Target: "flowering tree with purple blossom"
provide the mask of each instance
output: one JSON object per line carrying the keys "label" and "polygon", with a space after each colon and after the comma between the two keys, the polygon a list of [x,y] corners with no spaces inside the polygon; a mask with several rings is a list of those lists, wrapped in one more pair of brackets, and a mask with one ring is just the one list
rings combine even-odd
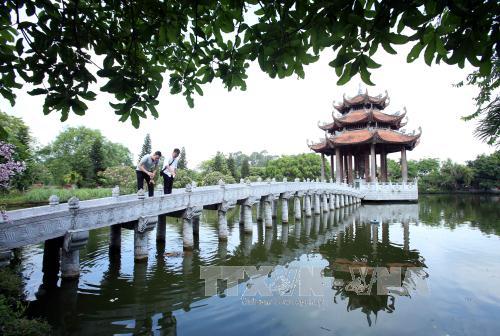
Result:
{"label": "flowering tree with purple blossom", "polygon": [[0,140],[0,190],[3,189],[5,190],[9,188],[12,177],[17,174],[22,172],[26,169],[24,162],[14,161],[13,157],[15,146],[4,142]]}

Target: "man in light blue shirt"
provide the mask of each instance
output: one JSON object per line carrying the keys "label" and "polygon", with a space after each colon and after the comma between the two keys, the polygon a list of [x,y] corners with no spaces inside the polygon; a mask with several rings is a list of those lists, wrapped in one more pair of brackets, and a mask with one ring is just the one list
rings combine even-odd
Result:
{"label": "man in light blue shirt", "polygon": [[147,154],[142,157],[139,162],[136,168],[137,184],[138,191],[139,190],[144,188],[144,181],[145,179],[148,187],[148,193],[149,197],[154,196],[154,179],[157,169],[159,161],[162,155],[160,151],[157,151],[153,154]]}
{"label": "man in light blue shirt", "polygon": [[164,194],[171,194],[172,190],[173,182],[176,174],[178,161],[178,157],[181,151],[177,148],[175,148],[172,153],[172,156],[169,158],[165,158],[162,170],[161,171],[161,176],[163,177],[164,185]]}

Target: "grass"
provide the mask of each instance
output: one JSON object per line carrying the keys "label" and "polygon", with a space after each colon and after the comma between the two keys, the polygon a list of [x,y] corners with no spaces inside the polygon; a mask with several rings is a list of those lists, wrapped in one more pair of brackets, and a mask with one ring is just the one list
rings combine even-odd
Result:
{"label": "grass", "polygon": [[8,210],[10,209],[22,207],[27,207],[31,205],[41,205],[48,204],[49,197],[56,194],[59,198],[61,203],[65,202],[74,195],[81,200],[86,200],[107,197],[111,196],[111,188],[92,188],[70,189],[64,189],[56,187],[47,187],[45,188],[34,188],[25,192],[15,191],[0,195],[0,205],[4,205]]}

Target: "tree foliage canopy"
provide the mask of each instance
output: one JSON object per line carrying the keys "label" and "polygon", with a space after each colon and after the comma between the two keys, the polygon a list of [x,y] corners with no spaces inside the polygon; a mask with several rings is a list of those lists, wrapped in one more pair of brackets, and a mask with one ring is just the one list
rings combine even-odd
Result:
{"label": "tree foliage canopy", "polygon": [[116,101],[110,104],[122,122],[130,119],[136,128],[149,113],[154,117],[159,116],[156,107],[165,72],[169,75],[168,85],[172,94],[182,93],[192,107],[194,94],[203,95],[202,85],[219,78],[228,90],[246,88],[247,69],[251,61],[257,60],[261,69],[271,77],[304,76],[304,66],[317,61],[322,50],[331,49],[336,53],[330,63],[339,77],[338,84],[343,85],[358,73],[366,84],[372,84],[369,72],[381,66],[372,57],[382,48],[389,53],[396,54],[395,45],[412,44],[408,59],[409,63],[422,55],[427,64],[444,62],[464,67],[466,60],[484,76],[491,72],[493,56],[499,52],[498,14],[500,10],[497,0],[418,0],[414,1],[384,0],[292,1],[222,0],[165,1],[25,0],[5,0],[0,10],[0,94],[14,104],[15,98],[14,89],[22,87],[23,81],[34,85],[31,95],[45,95],[44,114],[59,111],[65,121],[71,111],[80,116],[87,110],[87,102],[95,99],[95,84],[100,77],[104,84],[99,90],[114,95]]}

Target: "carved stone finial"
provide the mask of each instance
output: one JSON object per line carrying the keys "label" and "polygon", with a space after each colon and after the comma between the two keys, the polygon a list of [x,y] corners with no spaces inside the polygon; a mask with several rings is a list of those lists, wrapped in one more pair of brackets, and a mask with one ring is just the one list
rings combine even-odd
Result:
{"label": "carved stone finial", "polygon": [[192,188],[193,190],[191,183],[188,183],[185,188],[185,191],[188,192],[192,192]]}
{"label": "carved stone finial", "polygon": [[60,201],[59,197],[56,195],[51,195],[49,198],[49,205],[52,206],[58,205]]}
{"label": "carved stone finial", "polygon": [[300,178],[296,178],[295,177],[294,182],[300,182]]}
{"label": "carved stone finial", "polygon": [[276,181],[276,178],[273,177],[271,181],[273,183],[277,182]]}
{"label": "carved stone finial", "polygon": [[191,184],[191,185],[193,189],[197,187],[197,182],[196,181],[192,181]]}
{"label": "carved stone finial", "polygon": [[266,181],[269,185],[271,183],[271,179],[269,178],[267,178]]}
{"label": "carved stone finial", "polygon": [[225,187],[225,183],[223,179],[219,179],[218,184],[219,186],[224,187]]}
{"label": "carved stone finial", "polygon": [[287,177],[284,177],[283,180],[283,182],[287,182]]}
{"label": "carved stone finial", "polygon": [[77,197],[73,196],[68,201],[68,205],[70,209],[78,209],[79,207],[79,199]]}
{"label": "carved stone finial", "polygon": [[242,178],[240,178],[240,184],[244,184],[245,182],[246,181]]}
{"label": "carved stone finial", "polygon": [[251,181],[250,178],[247,178],[246,181],[246,185],[249,186],[251,185]]}
{"label": "carved stone finial", "polygon": [[137,191],[137,195],[139,199],[144,199],[145,197],[145,193],[144,189],[140,188],[142,189],[140,189]]}
{"label": "carved stone finial", "polygon": [[262,182],[262,177],[259,176],[257,179],[257,182]]}
{"label": "carved stone finial", "polygon": [[120,189],[118,185],[116,185],[112,190],[112,197],[116,197],[120,196]]}
{"label": "carved stone finial", "polygon": [[329,182],[332,183],[334,182],[332,177],[331,179],[330,177]]}

